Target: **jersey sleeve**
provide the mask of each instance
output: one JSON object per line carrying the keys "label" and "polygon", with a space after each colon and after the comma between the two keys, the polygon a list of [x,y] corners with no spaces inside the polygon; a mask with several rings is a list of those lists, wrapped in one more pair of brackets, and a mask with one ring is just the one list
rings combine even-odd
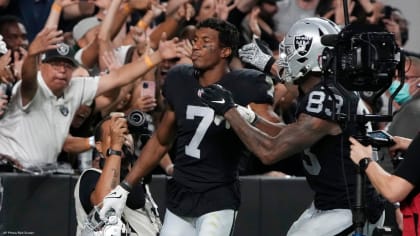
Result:
{"label": "jersey sleeve", "polygon": [[79,195],[80,201],[86,213],[88,213],[93,209],[93,205],[91,203],[90,198],[91,194],[95,189],[97,181],[99,180],[100,174],[99,172],[91,170],[88,170],[84,172],[82,177],[81,178],[80,184]]}

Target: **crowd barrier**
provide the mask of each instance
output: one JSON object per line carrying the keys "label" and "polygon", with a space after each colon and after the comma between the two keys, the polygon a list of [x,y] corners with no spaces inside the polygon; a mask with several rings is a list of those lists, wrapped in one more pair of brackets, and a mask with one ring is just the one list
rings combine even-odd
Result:
{"label": "crowd barrier", "polygon": [[[24,174],[0,173],[0,235],[74,236],[76,227],[73,192],[77,177],[68,175],[33,176]],[[300,214],[311,202],[313,195],[304,178],[295,178],[283,179],[260,176],[241,177],[242,204],[238,216],[237,224],[235,230],[235,236],[279,236],[286,235],[287,230]],[[159,206],[159,210],[163,219],[165,206],[165,192],[166,176],[157,175],[152,178],[151,190],[155,200]],[[388,222],[394,220],[388,218]]]}

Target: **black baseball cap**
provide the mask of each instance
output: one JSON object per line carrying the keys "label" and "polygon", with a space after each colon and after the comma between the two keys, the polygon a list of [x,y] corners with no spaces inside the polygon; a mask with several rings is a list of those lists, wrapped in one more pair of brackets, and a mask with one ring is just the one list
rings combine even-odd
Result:
{"label": "black baseball cap", "polygon": [[68,45],[64,43],[58,43],[56,49],[52,49],[47,51],[43,54],[41,58],[43,63],[47,63],[53,61],[61,60],[65,60],[67,61],[75,67],[79,66],[78,65],[77,61],[73,58],[75,53],[73,48]]}

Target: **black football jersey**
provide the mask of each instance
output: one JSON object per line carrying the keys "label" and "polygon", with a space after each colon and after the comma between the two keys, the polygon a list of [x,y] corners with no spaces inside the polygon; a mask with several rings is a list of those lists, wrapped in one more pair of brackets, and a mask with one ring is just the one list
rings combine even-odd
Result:
{"label": "black football jersey", "polygon": [[[304,151],[303,159],[303,163],[308,183],[315,193],[315,198],[314,203],[317,209],[326,210],[338,208],[350,209],[354,203],[356,190],[356,166],[350,158],[350,143],[348,139],[350,135],[359,134],[363,131],[361,125],[354,122],[349,122],[341,126],[343,130],[342,134],[336,135],[327,135]],[[299,100],[297,115],[305,113],[311,116],[326,120],[337,122],[333,120],[333,110],[335,109],[335,114],[366,114],[368,112],[356,93],[351,92],[345,97],[339,93],[335,87],[329,86],[330,90],[328,92],[323,85],[319,84],[314,89]],[[383,203],[369,183],[366,198],[369,208],[375,209],[371,218],[378,217],[383,207]],[[335,100],[335,108],[333,104],[333,96]]]}
{"label": "black football jersey", "polygon": [[[198,80],[194,76],[194,68],[189,65],[177,65],[168,72],[163,89],[163,94],[169,106],[176,113],[176,140],[174,150],[174,162],[176,166],[173,177],[177,182],[195,191],[200,192],[235,181],[238,175],[238,161],[244,146],[228,123],[221,117],[216,118],[213,110],[202,103],[197,94],[201,87]],[[232,92],[234,100],[238,104],[245,106],[252,102],[273,104],[272,86],[263,73],[253,70],[244,69],[226,73],[218,83]]]}

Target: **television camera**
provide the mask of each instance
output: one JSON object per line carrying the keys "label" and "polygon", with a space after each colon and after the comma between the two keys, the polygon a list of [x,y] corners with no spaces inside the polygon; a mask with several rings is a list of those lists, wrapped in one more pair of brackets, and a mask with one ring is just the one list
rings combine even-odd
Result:
{"label": "television camera", "polygon": [[[329,47],[324,49],[321,60],[321,69],[324,86],[332,99],[333,105],[332,118],[337,121],[343,126],[355,126],[359,128],[356,134],[350,134],[365,145],[369,144],[377,148],[387,146],[391,146],[393,143],[392,137],[385,132],[381,131],[367,132],[367,128],[366,123],[371,121],[382,122],[392,121],[392,102],[394,98],[402,88],[404,83],[405,77],[404,71],[405,61],[404,53],[396,44],[393,34],[386,32],[377,32],[373,26],[357,24],[349,24],[349,18],[347,6],[347,1],[343,0],[344,12],[346,25],[338,34],[332,35],[324,35],[321,39],[321,43]],[[352,93],[368,91],[373,94],[372,100],[375,101],[386,91],[391,84],[396,71],[401,79],[400,86],[392,93],[388,103],[388,111],[386,115],[370,114],[361,114],[358,112],[349,110],[344,113],[338,113],[336,107],[337,102],[331,89],[327,86],[332,83],[343,97],[351,97]],[[357,174],[356,202],[352,208],[353,218],[353,224],[355,228],[353,236],[363,236],[363,228],[366,218],[364,210],[364,192],[366,177],[359,168]]]}
{"label": "television camera", "polygon": [[[393,99],[402,87],[405,79],[404,70],[404,66],[405,60],[403,51],[396,44],[393,34],[386,32],[375,32],[371,29],[376,29],[368,25],[354,24],[350,24],[344,27],[342,31],[335,35],[325,35],[321,38],[321,42],[325,45],[329,46],[323,51],[322,62],[323,83],[332,83],[343,96],[350,96],[350,93],[368,91],[373,94],[372,100],[375,101],[386,91],[391,84],[397,70],[402,82],[395,92],[392,94],[388,104],[388,111],[386,115],[368,114],[356,114],[334,113],[332,118],[342,123],[359,123],[361,128],[366,126],[364,124],[370,121],[383,122],[392,120],[392,103]],[[383,142],[376,142],[370,137],[366,135],[366,130],[362,130],[355,136],[365,144],[385,146]],[[333,99],[333,106],[335,107],[336,100]],[[390,141],[388,145],[393,144]],[[333,98],[332,92],[329,91]]]}

